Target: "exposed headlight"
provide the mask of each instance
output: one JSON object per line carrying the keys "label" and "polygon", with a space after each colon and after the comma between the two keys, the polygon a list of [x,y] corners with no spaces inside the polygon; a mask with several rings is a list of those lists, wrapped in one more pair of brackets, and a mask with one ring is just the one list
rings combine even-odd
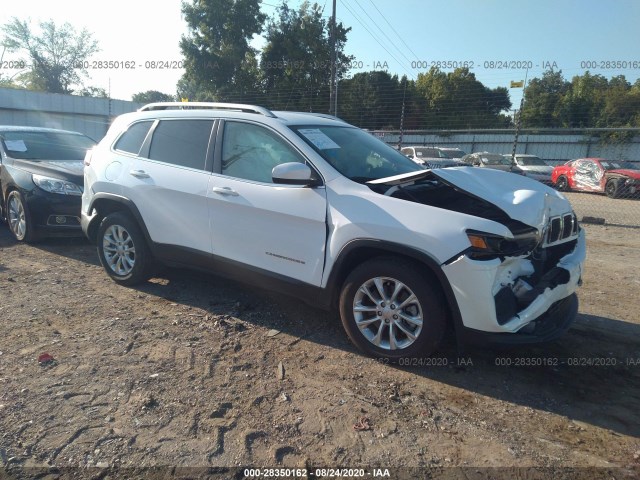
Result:
{"label": "exposed headlight", "polygon": [[529,232],[523,233],[516,236],[512,239],[493,234],[471,230],[466,231],[471,246],[466,254],[471,258],[479,260],[486,260],[499,257],[510,256],[519,256],[528,254],[536,248],[540,241],[540,237],[536,229],[533,229]]}
{"label": "exposed headlight", "polygon": [[33,174],[32,177],[35,184],[42,189],[48,192],[66,195],[74,195],[78,196],[82,195],[82,188],[77,185],[76,184],[59,179]]}

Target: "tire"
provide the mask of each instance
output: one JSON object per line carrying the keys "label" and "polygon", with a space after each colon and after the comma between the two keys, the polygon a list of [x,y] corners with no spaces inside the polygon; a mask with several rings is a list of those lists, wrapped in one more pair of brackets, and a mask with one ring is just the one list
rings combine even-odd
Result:
{"label": "tire", "polygon": [[139,226],[127,213],[117,212],[109,215],[103,219],[98,229],[97,248],[99,260],[106,272],[116,283],[127,286],[137,284],[147,280],[151,276],[153,267],[153,259],[143,234]]}
{"label": "tire", "polygon": [[614,179],[609,179],[611,180],[608,180],[605,186],[605,192],[608,197],[611,198],[615,199],[620,197],[620,190],[618,186],[618,181]]}
{"label": "tire", "polygon": [[[344,328],[352,342],[361,350],[369,355],[393,360],[418,356],[427,356],[434,352],[441,343],[446,327],[446,317],[440,289],[422,275],[411,263],[395,258],[379,258],[365,262],[353,270],[344,283],[340,297],[340,315]],[[421,319],[421,324],[413,321]]]}
{"label": "tire", "polygon": [[17,190],[13,190],[9,194],[6,201],[6,219],[9,229],[16,240],[22,242],[30,243],[34,242],[38,239],[38,235],[33,225],[27,206],[21,193]]}
{"label": "tire", "polygon": [[570,190],[568,181],[566,176],[562,175],[556,179],[555,188],[559,191],[565,191],[565,192]]}

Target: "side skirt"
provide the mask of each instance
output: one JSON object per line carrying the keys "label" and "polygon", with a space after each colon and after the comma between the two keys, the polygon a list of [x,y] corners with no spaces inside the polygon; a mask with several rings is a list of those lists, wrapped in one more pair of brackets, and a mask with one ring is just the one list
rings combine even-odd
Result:
{"label": "side skirt", "polygon": [[331,310],[331,293],[326,289],[308,284],[291,278],[235,261],[183,247],[163,244],[152,244],[151,249],[155,257],[164,264],[174,267],[184,267],[230,279],[249,285],[291,296],[301,300],[307,304],[326,310]]}

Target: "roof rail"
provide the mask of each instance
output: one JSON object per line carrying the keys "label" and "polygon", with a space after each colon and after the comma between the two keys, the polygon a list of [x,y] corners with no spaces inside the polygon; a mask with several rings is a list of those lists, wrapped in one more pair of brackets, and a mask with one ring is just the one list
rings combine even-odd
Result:
{"label": "roof rail", "polygon": [[192,109],[207,109],[230,110],[261,114],[265,116],[275,118],[276,116],[269,110],[263,107],[243,104],[212,102],[159,102],[147,104],[137,111],[167,110],[168,109],[181,109],[185,110]]}

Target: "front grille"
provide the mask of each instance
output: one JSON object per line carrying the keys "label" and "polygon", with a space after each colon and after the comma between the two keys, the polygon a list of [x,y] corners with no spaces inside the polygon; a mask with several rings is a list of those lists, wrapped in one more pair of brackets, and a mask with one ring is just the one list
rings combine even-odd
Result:
{"label": "front grille", "polygon": [[576,215],[573,212],[562,216],[552,217],[549,221],[546,231],[545,242],[547,245],[551,245],[560,242],[577,235],[578,231],[578,223]]}

